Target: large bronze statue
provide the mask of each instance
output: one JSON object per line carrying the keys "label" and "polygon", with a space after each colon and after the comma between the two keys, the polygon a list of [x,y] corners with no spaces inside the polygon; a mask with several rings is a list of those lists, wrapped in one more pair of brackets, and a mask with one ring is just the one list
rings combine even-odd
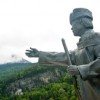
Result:
{"label": "large bronze statue", "polygon": [[[77,76],[79,80],[81,93],[82,99],[83,100],[100,100],[100,34],[96,32],[94,32],[93,27],[92,21],[93,19],[92,12],[89,10],[85,8],[75,8],[71,14],[70,15],[70,24],[72,25],[72,29],[74,36],[79,36],[80,38],[78,43],[77,44],[77,49],[69,53],[71,59],[72,65],[70,65],[67,69],[69,73],[69,74]],[[31,50],[25,50],[27,51],[26,54],[28,57],[39,57],[39,63],[51,63],[58,62],[66,64],[67,62],[67,58],[65,54],[66,53],[57,53],[38,51],[37,49],[31,48],[29,49]]]}

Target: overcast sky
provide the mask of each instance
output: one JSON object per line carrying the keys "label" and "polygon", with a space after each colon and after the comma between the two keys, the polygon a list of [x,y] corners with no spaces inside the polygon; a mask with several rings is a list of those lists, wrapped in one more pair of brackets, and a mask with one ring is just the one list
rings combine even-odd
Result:
{"label": "overcast sky", "polygon": [[90,9],[93,13],[94,19],[93,23],[94,25],[94,30],[98,32],[100,32],[100,1],[98,0],[0,0],[0,63],[6,60],[9,56],[13,54],[18,55],[30,61],[37,61],[37,59],[32,58],[28,58],[25,54],[25,50],[30,48],[31,47],[39,49],[37,50],[48,51],[55,51],[57,52],[64,51],[63,48],[61,41],[61,38],[64,38],[68,47],[69,50],[73,50],[77,47],[76,44],[77,43],[79,38],[78,37],[74,37],[72,33],[70,24],[69,23],[69,16],[72,11],[74,8],[83,7]]}

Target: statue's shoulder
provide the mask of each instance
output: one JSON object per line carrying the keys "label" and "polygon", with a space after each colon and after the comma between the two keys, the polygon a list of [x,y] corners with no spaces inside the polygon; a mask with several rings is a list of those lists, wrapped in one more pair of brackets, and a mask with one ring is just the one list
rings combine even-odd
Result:
{"label": "statue's shoulder", "polygon": [[92,37],[95,38],[100,38],[100,32],[94,32],[94,34],[92,34]]}
{"label": "statue's shoulder", "polygon": [[96,32],[92,33],[88,36],[87,37],[84,41],[80,42],[77,44],[78,48],[79,49],[80,49],[91,46],[100,45],[100,33],[99,32]]}
{"label": "statue's shoulder", "polygon": [[88,39],[95,39],[99,38],[100,40],[100,32],[95,32],[89,36]]}

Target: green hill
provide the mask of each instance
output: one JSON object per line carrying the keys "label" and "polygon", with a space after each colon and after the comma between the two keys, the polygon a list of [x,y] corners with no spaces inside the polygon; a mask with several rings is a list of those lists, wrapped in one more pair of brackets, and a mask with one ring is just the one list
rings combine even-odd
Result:
{"label": "green hill", "polygon": [[[75,95],[74,88],[71,77],[66,73],[66,67],[64,66],[45,65],[41,65],[37,63],[38,64],[33,64],[25,69],[22,70],[6,78],[2,78],[2,80],[0,80],[0,100],[77,100],[76,96]],[[16,92],[19,90],[22,90],[20,95],[16,94]]]}
{"label": "green hill", "polygon": [[31,63],[8,63],[6,64],[1,64],[0,67],[0,79],[3,79],[8,77],[19,72],[19,71],[23,71],[22,70],[30,68],[33,64]]}

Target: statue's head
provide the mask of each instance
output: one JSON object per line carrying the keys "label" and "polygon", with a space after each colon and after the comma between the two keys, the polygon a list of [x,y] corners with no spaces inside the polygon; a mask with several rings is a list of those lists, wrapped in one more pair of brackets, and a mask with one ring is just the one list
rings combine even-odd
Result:
{"label": "statue's head", "polygon": [[84,34],[84,32],[88,29],[93,29],[93,25],[92,22],[93,18],[92,13],[91,11],[85,8],[75,8],[71,14],[70,15],[70,23],[72,26],[72,30],[75,36],[82,36],[80,35]]}
{"label": "statue's head", "polygon": [[70,15],[70,23],[71,25],[73,21],[80,18],[88,18],[92,20],[93,20],[92,12],[89,10],[85,8],[75,8],[71,14]]}

